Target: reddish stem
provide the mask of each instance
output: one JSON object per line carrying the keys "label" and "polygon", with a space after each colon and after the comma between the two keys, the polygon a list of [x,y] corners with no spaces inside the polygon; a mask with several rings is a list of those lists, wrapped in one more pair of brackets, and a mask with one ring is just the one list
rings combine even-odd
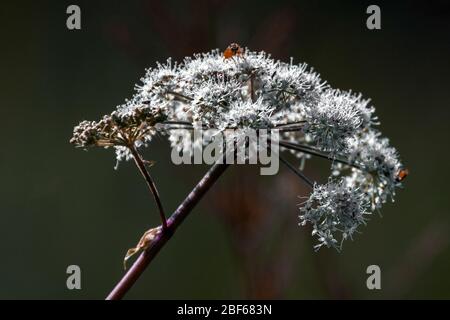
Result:
{"label": "reddish stem", "polygon": [[134,146],[129,147],[132,154],[136,164],[140,172],[144,178],[154,198],[158,208],[161,221],[163,227],[163,231],[167,231],[167,221],[159,194],[155,184],[140,155]]}
{"label": "reddish stem", "polygon": [[150,263],[155,257],[161,249],[173,235],[177,228],[190,213],[195,206],[219,178],[229,165],[227,164],[214,164],[198,183],[167,221],[167,227],[166,232],[159,233],[153,241],[152,245],[139,256],[132,266],[126,273],[107,297],[106,300],[118,300],[123,298],[124,296],[131,288]]}

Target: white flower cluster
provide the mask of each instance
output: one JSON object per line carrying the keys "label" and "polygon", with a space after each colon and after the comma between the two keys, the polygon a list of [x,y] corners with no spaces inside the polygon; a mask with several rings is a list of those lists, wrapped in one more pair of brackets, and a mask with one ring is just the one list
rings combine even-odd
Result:
{"label": "white flower cluster", "polygon": [[[192,145],[192,129],[196,128],[225,130],[230,129],[279,129],[281,139],[289,144],[281,144],[282,151],[290,150],[303,161],[315,155],[331,159],[333,172],[326,185],[315,184],[310,197],[301,207],[301,224],[311,223],[319,241],[318,248],[324,245],[336,247],[339,242],[335,234],[342,234],[342,240],[351,237],[359,225],[365,222],[365,216],[379,207],[394,195],[395,188],[400,186],[405,173],[396,152],[374,127],[377,123],[373,107],[361,95],[334,89],[321,80],[320,76],[305,64],[284,63],[273,59],[265,53],[246,50],[241,54],[226,59],[217,49],[211,52],[187,57],[180,63],[174,63],[169,59],[166,63],[147,70],[132,99],[99,122],[84,121],[74,129],[73,143],[82,147],[93,145],[116,148],[118,160],[130,158],[128,147],[130,143],[137,147],[147,143],[156,132],[167,135],[173,147],[188,153]],[[178,129],[185,129],[182,137]]]}
{"label": "white flower cluster", "polygon": [[[314,185],[313,191],[308,199],[301,208],[302,213],[300,217],[302,225],[306,225],[307,221],[313,225],[313,235],[317,235],[320,243],[314,247],[317,249],[324,245],[331,247],[340,248],[342,241],[352,236],[360,225],[366,223],[366,215],[371,214],[368,210],[369,206],[369,201],[363,192],[353,184],[344,179],[336,181],[331,181],[324,185]],[[334,232],[342,233],[341,244],[335,239]]]}
{"label": "white flower cluster", "polygon": [[347,150],[348,142],[360,129],[362,123],[362,119],[360,111],[358,107],[358,99],[346,93],[342,93],[337,90],[327,90],[321,95],[316,104],[312,105],[306,106],[305,111],[306,112],[305,119],[306,119],[305,132],[310,135],[315,145],[319,146],[322,150],[337,153],[343,152]]}

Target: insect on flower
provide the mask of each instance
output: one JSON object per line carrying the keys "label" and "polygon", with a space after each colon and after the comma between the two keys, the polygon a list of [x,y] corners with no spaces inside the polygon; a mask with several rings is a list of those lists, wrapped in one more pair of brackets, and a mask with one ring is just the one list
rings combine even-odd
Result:
{"label": "insect on flower", "polygon": [[224,57],[224,59],[228,59],[233,57],[234,56],[241,56],[244,52],[243,48],[238,44],[237,43],[233,43],[229,45],[223,53]]}
{"label": "insect on flower", "polygon": [[398,173],[397,172],[396,181],[400,182],[404,180],[408,175],[409,174],[409,170],[405,168],[401,168],[403,169],[400,169]]}

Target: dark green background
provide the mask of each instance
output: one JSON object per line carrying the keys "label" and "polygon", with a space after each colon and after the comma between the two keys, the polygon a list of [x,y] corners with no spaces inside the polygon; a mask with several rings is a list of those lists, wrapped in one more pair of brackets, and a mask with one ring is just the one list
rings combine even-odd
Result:
{"label": "dark green background", "polygon": [[[372,98],[382,124],[381,129],[399,151],[411,174],[393,204],[387,204],[382,211],[382,218],[375,214],[363,233],[345,244],[341,254],[326,249],[314,254],[308,229],[297,227],[299,195],[307,190],[283,168],[278,177],[260,177],[256,168],[231,168],[196,209],[130,292],[127,298],[233,298],[258,297],[303,299],[308,298],[450,298],[449,201],[449,26],[450,8],[447,1],[423,2],[408,1],[391,3],[376,1],[382,12],[382,30],[370,31],[365,27],[367,1],[229,1],[124,1],[120,4],[107,1],[2,2],[0,9],[1,124],[0,179],[0,298],[79,299],[104,297],[123,273],[122,258],[127,249],[135,244],[144,231],[158,223],[156,211],[143,182],[131,163],[122,164],[117,172],[113,170],[115,160],[111,150],[77,150],[68,143],[74,125],[84,119],[97,119],[132,95],[134,85],[144,73],[144,69],[170,56],[176,59],[197,52],[226,47],[230,42],[238,42],[255,50],[265,50],[277,58],[310,63],[333,87],[354,90]],[[158,138],[145,153],[146,158],[158,161],[152,170],[167,210],[172,211],[206,170],[204,166],[175,166],[171,164],[168,142]],[[82,31],[69,31],[66,27],[66,8],[71,3],[80,5],[82,12]],[[369,291],[366,287],[366,266],[378,264],[382,270],[382,291]],[[82,290],[66,290],[66,266],[78,264],[82,270]],[[326,177],[326,165],[320,161],[311,161],[306,173],[318,179]],[[257,246],[238,251],[258,235]],[[231,225],[225,214],[231,211],[234,215]],[[257,218],[262,209],[272,214]],[[256,273],[260,275],[255,283],[250,280]],[[282,288],[272,289],[283,280]],[[267,220],[270,228],[260,227]]]}

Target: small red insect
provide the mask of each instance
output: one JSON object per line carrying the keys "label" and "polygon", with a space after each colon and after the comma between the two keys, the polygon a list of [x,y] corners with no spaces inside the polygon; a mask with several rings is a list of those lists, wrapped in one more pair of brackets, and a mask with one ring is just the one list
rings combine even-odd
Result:
{"label": "small red insect", "polygon": [[405,168],[401,168],[397,174],[396,179],[397,182],[401,182],[402,181],[408,176],[409,172],[409,170]]}
{"label": "small red insect", "polygon": [[239,44],[235,43],[233,43],[229,45],[223,53],[224,57],[224,59],[228,59],[233,57],[234,56],[242,56],[243,52],[244,54],[244,50]]}

